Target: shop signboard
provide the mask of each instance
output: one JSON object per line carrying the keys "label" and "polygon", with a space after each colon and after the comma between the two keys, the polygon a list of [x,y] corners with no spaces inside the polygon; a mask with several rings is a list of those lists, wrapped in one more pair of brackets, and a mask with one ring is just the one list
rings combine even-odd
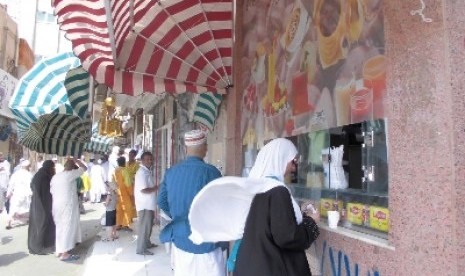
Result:
{"label": "shop signboard", "polygon": [[9,109],[8,105],[11,98],[12,97],[18,80],[10,74],[5,71],[1,69],[0,70],[0,116],[2,116],[10,118],[14,118],[12,111]]}
{"label": "shop signboard", "polygon": [[382,0],[315,0],[311,1],[289,0],[245,0],[243,8],[243,27],[240,87],[242,91],[242,118],[241,125],[244,144],[263,141],[277,137],[287,137],[384,117],[384,100],[386,96],[386,65]]}

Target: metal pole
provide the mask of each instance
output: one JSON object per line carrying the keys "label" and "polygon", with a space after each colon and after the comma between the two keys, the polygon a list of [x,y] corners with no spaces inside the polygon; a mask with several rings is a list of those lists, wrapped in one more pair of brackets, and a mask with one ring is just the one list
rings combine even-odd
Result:
{"label": "metal pole", "polygon": [[106,21],[107,21],[108,32],[110,40],[114,65],[118,71],[119,67],[118,61],[116,55],[116,45],[114,31],[114,27],[112,18],[110,2],[109,0],[105,0]]}
{"label": "metal pole", "polygon": [[33,33],[32,40],[32,49],[35,56],[36,50],[36,41],[37,23],[37,14],[38,10],[39,0],[36,0],[35,10],[34,19]]}
{"label": "metal pole", "polygon": [[60,49],[61,37],[61,32],[59,28],[58,29],[57,47],[57,53],[60,53]]}
{"label": "metal pole", "polygon": [[88,107],[88,111],[90,115],[91,119],[92,121],[93,119],[93,102],[95,86],[94,85],[94,81],[93,77],[89,74],[89,90]]}

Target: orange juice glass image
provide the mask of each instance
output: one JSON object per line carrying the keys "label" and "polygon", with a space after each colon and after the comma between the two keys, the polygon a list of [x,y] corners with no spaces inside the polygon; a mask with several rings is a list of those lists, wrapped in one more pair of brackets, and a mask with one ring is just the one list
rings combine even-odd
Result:
{"label": "orange juice glass image", "polygon": [[291,94],[292,102],[292,107],[293,115],[296,115],[308,112],[313,110],[313,107],[309,105],[308,101],[307,80],[307,72],[297,72],[292,79],[292,96]]}
{"label": "orange juice glass image", "polygon": [[363,69],[363,73],[364,85],[365,87],[373,90],[373,118],[380,118],[384,117],[384,108],[383,103],[384,97],[386,93],[386,59],[384,55],[376,55],[365,62]]}
{"label": "orange juice glass image", "polygon": [[353,78],[351,79],[341,79],[337,80],[334,90],[334,99],[336,111],[336,116],[337,126],[348,125],[350,122],[350,95],[355,92],[355,79]]}
{"label": "orange juice glass image", "polygon": [[373,93],[371,89],[364,87],[360,87],[362,88],[358,89],[350,95],[350,105],[351,123],[356,123],[361,122],[367,120],[373,120]]}

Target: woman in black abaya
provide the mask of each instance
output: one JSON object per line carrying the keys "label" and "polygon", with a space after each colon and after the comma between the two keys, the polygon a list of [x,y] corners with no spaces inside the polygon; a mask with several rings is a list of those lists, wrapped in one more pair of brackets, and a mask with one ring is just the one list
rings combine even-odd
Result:
{"label": "woman in black abaya", "polygon": [[55,226],[52,215],[52,197],[50,191],[50,183],[52,178],[55,173],[55,166],[54,162],[50,160],[43,161],[42,167],[34,176],[31,182],[31,189],[33,193],[30,207],[28,237],[28,246],[30,254],[40,254],[38,255],[50,254],[54,252],[55,240]]}

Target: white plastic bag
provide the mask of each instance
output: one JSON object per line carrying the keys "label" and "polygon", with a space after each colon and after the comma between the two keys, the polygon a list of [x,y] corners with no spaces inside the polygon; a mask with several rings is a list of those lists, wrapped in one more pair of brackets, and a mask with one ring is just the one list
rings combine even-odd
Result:
{"label": "white plastic bag", "polygon": [[[324,162],[326,160],[323,160],[324,176],[325,178],[324,180],[325,188],[334,189],[344,189],[348,188],[348,184],[342,164],[342,160],[344,151],[344,146],[340,145],[339,147],[332,147],[330,150],[330,162]],[[323,149],[322,154],[327,153],[329,149]]]}
{"label": "white plastic bag", "polygon": [[[169,224],[172,220],[164,211],[160,209],[159,215],[160,219],[160,230],[161,230]],[[168,243],[164,243],[165,247],[165,250],[167,254],[170,254],[171,250],[171,244],[169,241]]]}

